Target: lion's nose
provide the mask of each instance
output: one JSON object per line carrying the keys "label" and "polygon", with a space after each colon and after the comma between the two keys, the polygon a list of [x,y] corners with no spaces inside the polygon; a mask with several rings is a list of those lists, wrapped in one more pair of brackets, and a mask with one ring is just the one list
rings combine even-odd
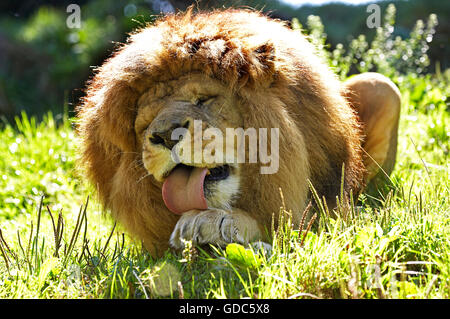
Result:
{"label": "lion's nose", "polygon": [[183,138],[178,135],[175,136],[176,139],[172,139],[172,134],[175,129],[179,128],[183,128],[188,129],[190,125],[190,122],[191,121],[187,120],[183,123],[179,123],[173,124],[168,129],[160,130],[151,130],[149,140],[152,144],[156,145],[161,144],[167,148],[171,149]]}

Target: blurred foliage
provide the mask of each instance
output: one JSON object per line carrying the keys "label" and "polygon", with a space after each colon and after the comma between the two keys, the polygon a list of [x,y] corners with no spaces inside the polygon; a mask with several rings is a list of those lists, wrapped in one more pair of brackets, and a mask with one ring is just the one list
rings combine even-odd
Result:
{"label": "blurred foliage", "polygon": [[[114,50],[115,43],[124,41],[127,33],[153,19],[153,13],[145,1],[127,1],[127,4],[102,0],[88,1],[81,9],[81,28],[67,28],[66,20],[70,14],[66,12],[66,7],[49,6],[45,5],[39,7],[31,14],[24,19],[8,16],[0,16],[0,104],[5,103],[12,104],[12,106],[0,106],[0,112],[9,115],[25,110],[27,113],[40,115],[50,110],[60,114],[68,101],[75,103],[83,93],[84,82],[92,75],[93,67],[100,65],[105,58]],[[1,52],[2,44],[7,48]],[[2,91],[5,92],[2,101]]]}
{"label": "blurred foliage", "polygon": [[324,26],[319,16],[309,15],[307,21],[307,27],[304,31],[297,18],[293,18],[292,28],[308,34],[310,41],[318,48],[319,55],[327,59],[331,67],[335,68],[338,75],[343,79],[352,73],[359,73],[373,71],[381,73],[389,77],[397,77],[401,74],[415,73],[420,74],[424,73],[429,65],[429,59],[427,53],[429,45],[433,38],[437,24],[437,18],[435,14],[430,15],[426,24],[422,20],[418,20],[414,28],[406,39],[402,39],[399,35],[394,38],[393,34],[396,10],[395,6],[392,4],[387,7],[384,17],[383,25],[377,28],[375,38],[369,43],[364,34],[361,34],[350,41],[347,50],[342,43],[338,43],[333,51],[328,50],[327,36],[324,32]]}
{"label": "blurred foliage", "polygon": [[[22,111],[41,116],[49,110],[62,114],[64,107],[71,109],[83,95],[84,83],[92,76],[94,68],[102,63],[113,51],[117,44],[125,41],[127,33],[154,20],[158,11],[154,4],[164,0],[129,0],[123,1],[89,0],[77,1],[81,8],[81,28],[67,28],[66,20],[70,14],[66,10],[69,0],[34,1],[26,0],[19,4],[4,2],[0,4],[0,114],[11,118]],[[410,85],[421,82],[420,75],[430,72],[438,74],[432,78],[440,78],[439,86],[448,86],[448,72],[440,72],[448,67],[449,48],[441,43],[448,41],[449,6],[445,1],[427,0],[395,1],[395,7],[386,1],[377,2],[383,10],[383,25],[376,29],[369,29],[366,25],[367,16],[366,5],[354,6],[334,3],[318,6],[291,7],[276,0],[227,0],[223,1],[205,0],[195,6],[203,8],[235,6],[240,7],[247,6],[268,12],[272,17],[289,20],[293,29],[303,29],[318,48],[319,54],[328,61],[342,79],[352,74],[368,71],[378,71],[394,79],[396,83]],[[184,9],[194,1],[169,0],[176,9]]]}
{"label": "blurred foliage", "polygon": [[[380,6],[382,14],[382,18],[386,18],[382,13],[387,12],[388,4],[394,4],[397,10],[395,22],[395,27],[390,31],[393,37],[399,36],[403,39],[407,38],[412,30],[415,26],[418,20],[426,20],[432,13],[436,14],[440,24],[436,26],[436,32],[433,38],[433,45],[428,52],[430,59],[430,71],[434,71],[434,65],[436,61],[440,61],[442,69],[450,68],[450,48],[448,45],[448,41],[450,30],[450,4],[448,1],[434,0],[422,0],[392,1],[375,1]],[[314,6],[308,5],[288,11],[283,11],[289,14],[289,16],[298,18],[300,22],[305,23],[310,15],[319,16],[324,23],[324,31],[328,36],[328,41],[333,48],[339,43],[347,44],[353,40],[358,34],[364,34],[369,43],[377,36],[377,29],[369,29],[366,24],[367,17],[371,14],[367,10],[367,4],[357,5],[347,5],[340,3],[330,3],[320,6]]]}
{"label": "blurred foliage", "polygon": [[[382,26],[376,29],[376,37],[369,43],[364,35],[360,35],[351,40],[347,48],[342,44],[337,44],[334,50],[329,50],[330,46],[327,42],[327,36],[324,32],[324,27],[319,16],[310,15],[307,20],[307,25],[305,29],[295,17],[292,22],[292,28],[308,35],[310,42],[314,44],[318,53],[334,70],[343,81],[353,74],[365,72],[378,72],[387,76],[397,84],[403,90],[409,92],[409,100],[415,108],[426,112],[428,108],[434,109],[442,107],[448,110],[448,97],[450,93],[450,68],[441,73],[439,65],[434,73],[427,73],[430,62],[427,52],[434,36],[437,23],[437,18],[435,14],[431,14],[426,22],[418,20],[408,37],[404,39],[393,35],[396,13],[396,7],[392,4],[387,7]],[[443,127],[443,136],[447,141],[448,137]]]}

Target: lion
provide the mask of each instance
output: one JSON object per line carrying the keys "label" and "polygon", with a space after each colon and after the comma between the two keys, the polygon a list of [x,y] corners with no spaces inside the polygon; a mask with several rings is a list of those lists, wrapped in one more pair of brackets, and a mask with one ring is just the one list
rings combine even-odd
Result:
{"label": "lion", "polygon": [[[199,245],[211,244],[221,246],[234,242],[245,244],[270,238],[270,230],[280,211],[280,188],[283,194],[283,203],[291,211],[294,226],[299,224],[304,209],[312,199],[310,182],[320,197],[326,200],[330,208],[334,207],[342,186],[347,197],[361,193],[369,182],[390,174],[395,163],[400,97],[397,87],[386,77],[375,73],[358,74],[342,84],[319,56],[311,43],[300,32],[291,30],[285,23],[248,9],[227,9],[194,13],[190,10],[161,18],[154,23],[131,34],[127,42],[99,68],[87,87],[87,94],[78,109],[77,131],[81,141],[80,162],[86,175],[95,187],[102,204],[129,233],[139,239],[152,255],[159,256],[169,248],[182,249],[185,239]],[[276,173],[261,174],[262,163],[249,162],[249,150],[245,150],[244,161],[237,161],[235,156],[228,156],[225,145],[215,148],[210,157],[193,160],[193,152],[181,152],[197,140],[185,138],[194,134],[195,125],[204,134],[209,127],[224,135],[228,128],[276,129],[279,134],[266,139],[263,144],[269,149],[277,142],[277,151],[272,159],[277,161]],[[244,136],[244,141],[250,141],[250,136]],[[185,135],[177,133],[182,128]]]}

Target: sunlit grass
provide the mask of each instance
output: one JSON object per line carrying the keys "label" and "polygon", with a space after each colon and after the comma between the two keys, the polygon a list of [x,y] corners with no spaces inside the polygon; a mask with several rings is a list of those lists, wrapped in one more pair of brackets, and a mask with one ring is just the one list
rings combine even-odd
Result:
{"label": "sunlit grass", "polygon": [[346,218],[321,218],[318,227],[309,230],[306,224],[301,230],[290,229],[287,220],[275,237],[272,254],[258,253],[237,245],[228,246],[226,250],[210,249],[206,252],[193,247],[180,254],[169,252],[159,260],[153,259],[104,214],[92,190],[74,170],[76,152],[74,132],[66,115],[56,119],[49,113],[40,124],[23,114],[14,124],[5,123],[0,131],[0,230],[0,298],[154,298],[158,297],[215,298],[450,298],[450,266],[449,139],[449,112],[440,95],[433,100],[426,91],[420,101],[431,99],[424,107],[410,100],[410,91],[404,90],[397,163],[391,178],[394,183],[378,195],[362,195],[356,207],[346,208]]}

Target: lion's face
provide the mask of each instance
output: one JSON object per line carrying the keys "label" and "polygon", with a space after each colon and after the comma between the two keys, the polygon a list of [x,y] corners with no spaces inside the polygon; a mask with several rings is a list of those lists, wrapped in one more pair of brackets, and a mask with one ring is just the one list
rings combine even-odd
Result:
{"label": "lion's face", "polygon": [[238,107],[240,101],[222,83],[199,74],[191,74],[182,78],[154,86],[139,99],[138,112],[135,123],[135,131],[138,138],[138,149],[142,149],[142,159],[144,167],[162,189],[164,202],[171,211],[179,213],[192,209],[204,209],[208,207],[229,208],[239,192],[240,178],[239,174],[240,168],[234,151],[230,158],[224,155],[227,146],[226,139],[221,140],[222,147],[211,148],[212,143],[219,141],[217,134],[225,137],[227,128],[243,127],[242,108]]}

